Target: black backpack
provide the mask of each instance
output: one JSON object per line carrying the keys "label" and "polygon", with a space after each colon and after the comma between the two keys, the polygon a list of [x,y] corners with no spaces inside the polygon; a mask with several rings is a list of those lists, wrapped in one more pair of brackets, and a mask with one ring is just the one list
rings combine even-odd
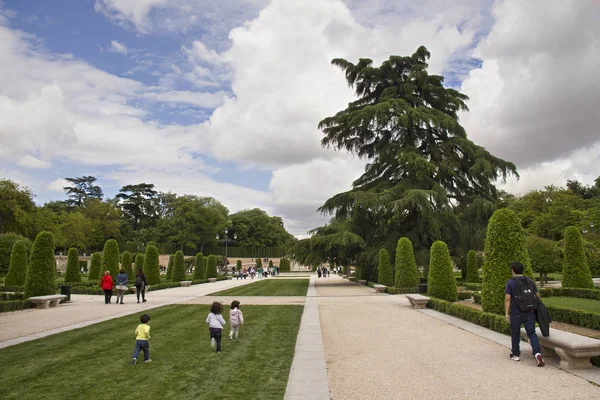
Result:
{"label": "black backpack", "polygon": [[538,304],[538,299],[536,293],[535,287],[535,283],[531,279],[527,277],[516,277],[511,278],[517,282],[517,292],[513,295],[514,299],[514,303],[521,311],[525,312],[536,311]]}
{"label": "black backpack", "polygon": [[135,286],[142,286],[143,284],[143,280],[141,275],[137,275],[135,281]]}

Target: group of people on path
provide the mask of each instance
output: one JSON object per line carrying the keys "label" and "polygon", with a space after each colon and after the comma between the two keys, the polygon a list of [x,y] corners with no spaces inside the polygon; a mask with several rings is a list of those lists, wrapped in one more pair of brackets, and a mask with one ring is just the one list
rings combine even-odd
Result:
{"label": "group of people on path", "polygon": [[255,266],[248,268],[244,268],[234,272],[234,276],[236,276],[236,279],[246,279],[249,275],[252,280],[256,277],[259,279],[263,278],[267,278],[270,276],[274,276],[279,275],[280,271],[279,266],[270,267],[264,268],[262,266],[256,267]]}
{"label": "group of people on path", "polygon": [[[103,289],[105,297],[105,304],[111,304],[113,288],[117,290],[117,300],[115,304],[124,304],[124,295],[128,289],[129,278],[124,268],[121,268],[114,282],[109,270],[106,270],[100,282],[100,287]],[[137,303],[140,303],[140,295],[142,299],[142,302],[146,302],[145,296],[145,292],[148,287],[147,279],[142,269],[140,268],[137,273],[135,278],[134,285],[136,287]]]}

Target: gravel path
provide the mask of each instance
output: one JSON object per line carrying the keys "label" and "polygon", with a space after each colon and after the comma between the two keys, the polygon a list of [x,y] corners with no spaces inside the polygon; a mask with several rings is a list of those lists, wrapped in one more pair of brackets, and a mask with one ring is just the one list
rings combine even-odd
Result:
{"label": "gravel path", "polygon": [[515,397],[549,399],[600,399],[600,389],[585,380],[550,366],[538,369],[526,343],[522,344],[522,362],[509,361],[507,348],[397,303],[390,295],[375,295],[371,289],[332,276],[331,280],[317,279],[317,294],[331,399],[357,399],[505,399]]}

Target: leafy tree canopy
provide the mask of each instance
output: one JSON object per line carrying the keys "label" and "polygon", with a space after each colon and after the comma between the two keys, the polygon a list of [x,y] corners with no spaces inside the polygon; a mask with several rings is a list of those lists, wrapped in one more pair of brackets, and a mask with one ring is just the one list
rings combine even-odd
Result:
{"label": "leafy tree canopy", "polygon": [[103,194],[101,187],[94,184],[97,179],[92,176],[83,176],[72,178],[68,177],[64,179],[70,183],[70,185],[63,188],[67,195],[68,199],[65,203],[70,206],[77,207],[82,206],[86,200],[93,198],[102,200]]}

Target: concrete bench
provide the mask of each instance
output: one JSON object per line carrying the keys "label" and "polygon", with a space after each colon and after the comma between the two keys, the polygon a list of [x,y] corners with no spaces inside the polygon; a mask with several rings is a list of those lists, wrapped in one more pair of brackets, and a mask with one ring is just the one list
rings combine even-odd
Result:
{"label": "concrete bench", "polygon": [[385,293],[387,287],[386,285],[378,284],[374,284],[373,287],[375,289],[376,293]]}
{"label": "concrete bench", "polygon": [[192,281],[180,281],[180,286],[183,287],[187,287],[191,286]]}
{"label": "concrete bench", "polygon": [[406,295],[406,297],[409,301],[412,307],[416,308],[417,309],[422,309],[426,307],[426,305],[430,299],[429,297],[424,296],[417,294],[410,294]]}
{"label": "concrete bench", "polygon": [[45,296],[41,296],[31,297],[28,300],[32,302],[37,308],[42,309],[46,309],[50,307],[55,307],[59,305],[61,301],[67,297],[66,295],[49,295]]}
{"label": "concrete bench", "polygon": [[[550,328],[550,337],[543,337],[539,328],[535,328],[543,355],[548,357],[557,356],[560,358],[560,366],[567,368],[593,368],[589,358],[596,356],[600,356],[600,340],[591,338],[568,332],[558,330]],[[521,333],[528,342],[529,340],[524,328],[522,328]]]}
{"label": "concrete bench", "polygon": [[208,282],[211,283],[215,283],[217,280],[217,278],[208,278]]}
{"label": "concrete bench", "polygon": [[348,279],[348,275],[342,275],[343,280],[344,279]]}
{"label": "concrete bench", "polygon": [[366,285],[366,282],[368,281],[364,280],[358,280],[358,283],[362,285]]}

